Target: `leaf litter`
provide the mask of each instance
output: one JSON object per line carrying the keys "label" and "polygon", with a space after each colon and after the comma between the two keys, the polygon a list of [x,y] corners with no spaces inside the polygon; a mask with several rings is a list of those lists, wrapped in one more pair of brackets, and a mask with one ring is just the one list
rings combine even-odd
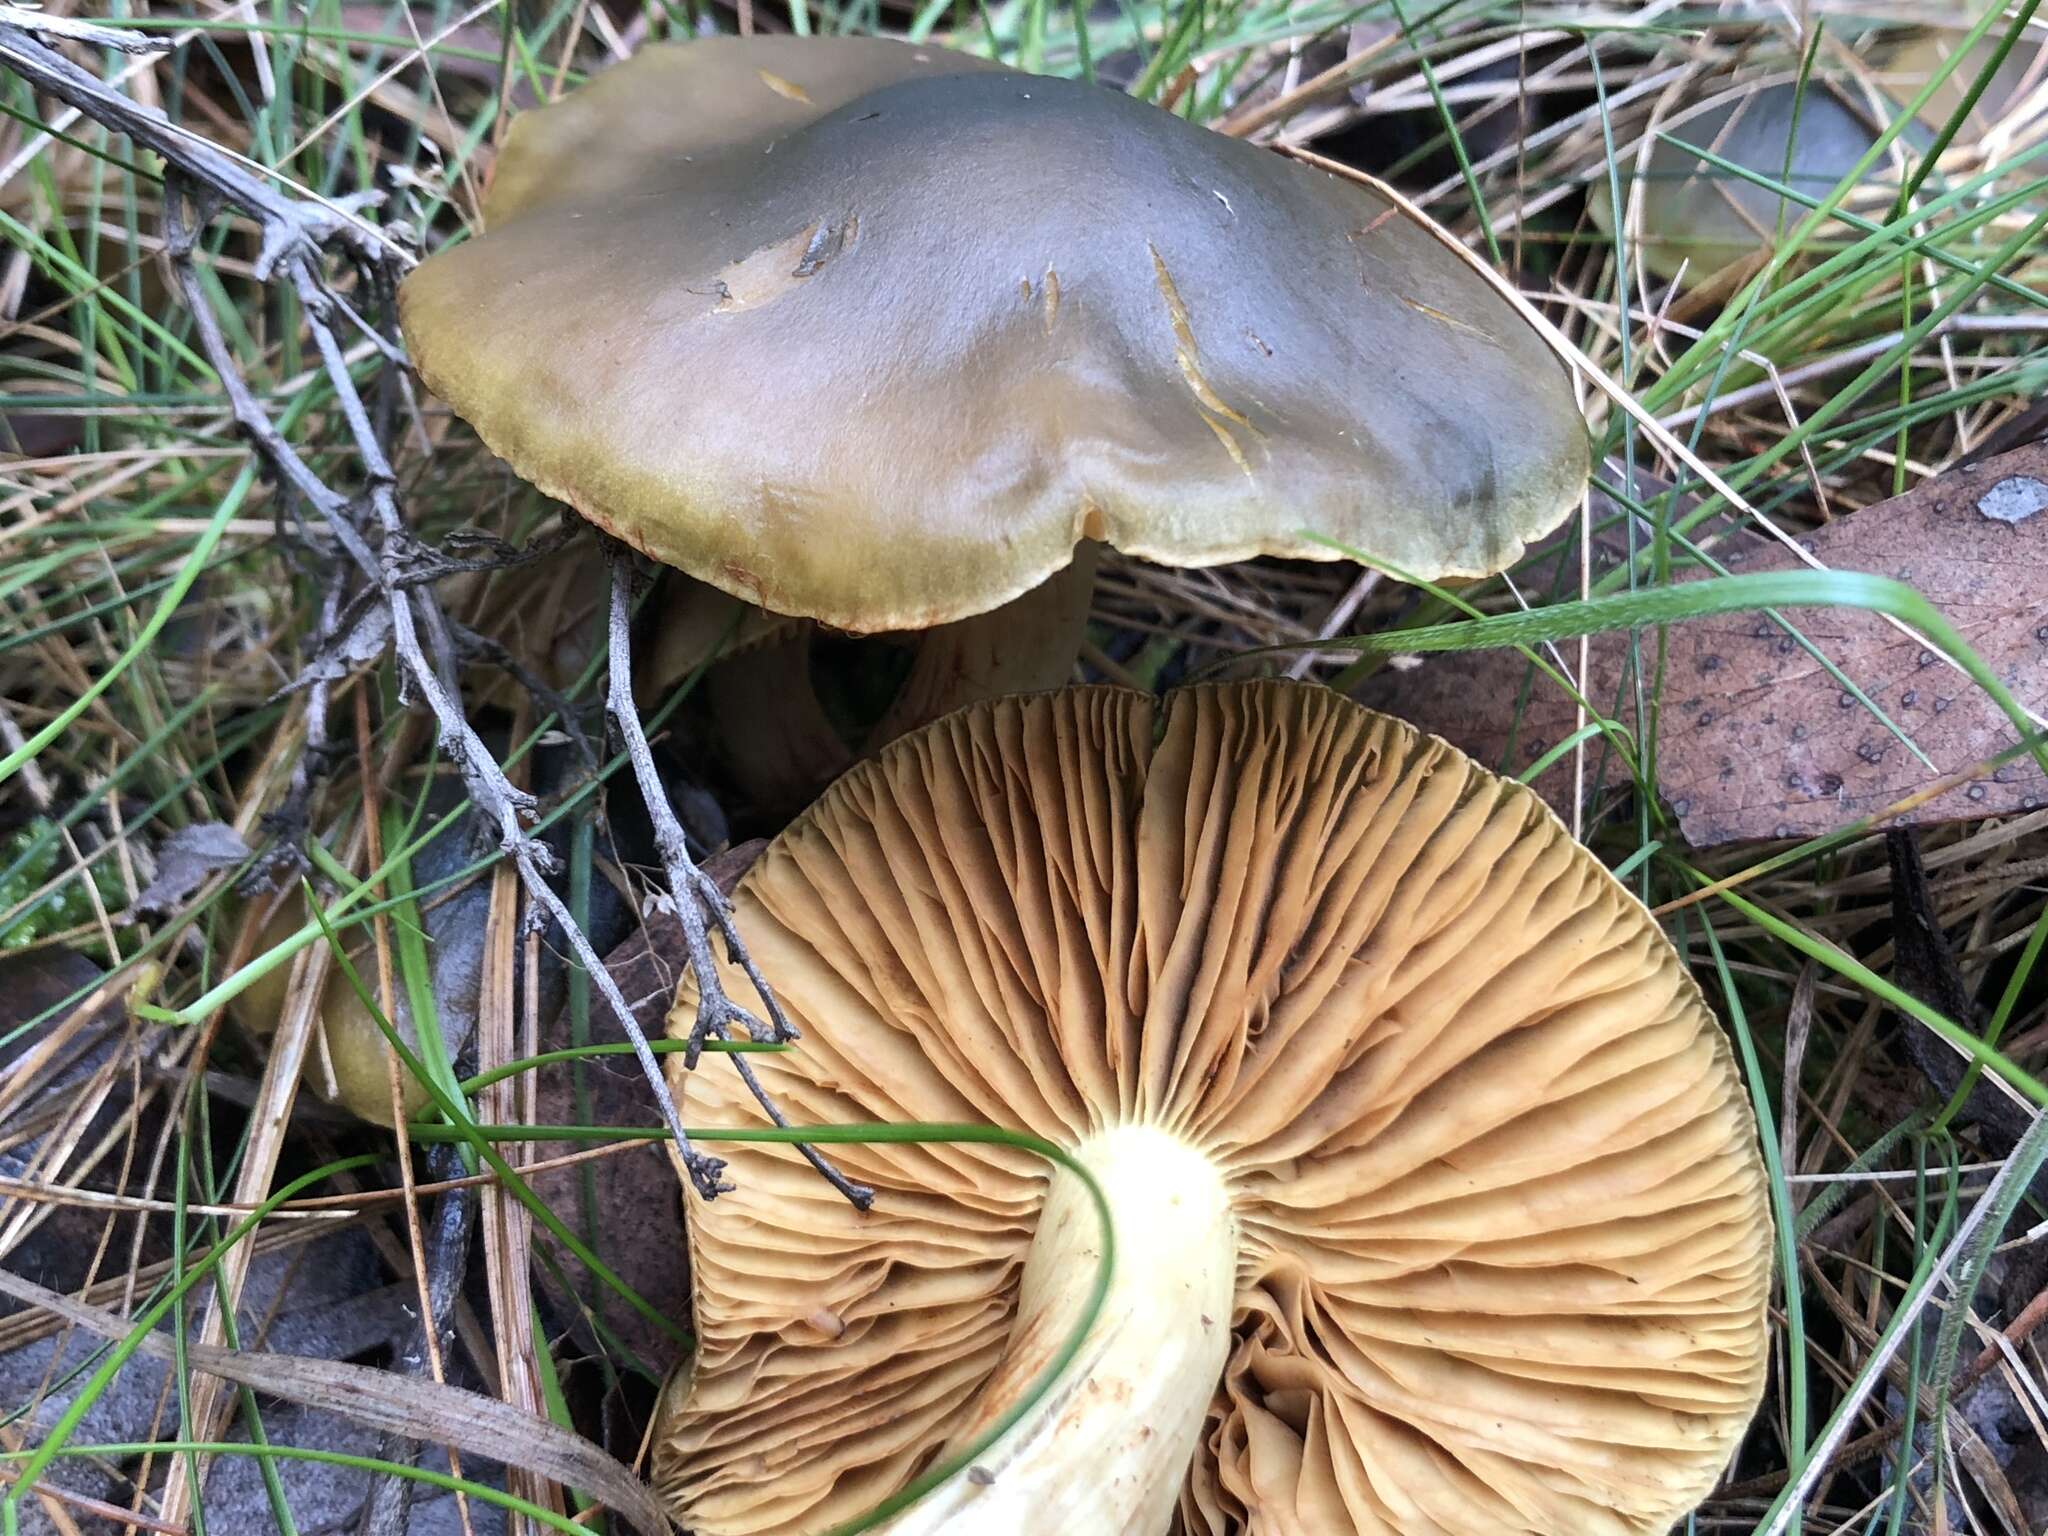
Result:
{"label": "leaf litter", "polygon": [[[2011,722],[1935,651],[1873,613],[1839,608],[1786,611],[1783,625],[1764,615],[1704,618],[1662,632],[1662,689],[1645,680],[1644,694],[1663,700],[1656,717],[1659,790],[1696,848],[1744,840],[1806,838],[1841,829],[1998,756],[2016,744]],[[2048,713],[2048,445],[2034,444],[1983,462],[1964,462],[1899,496],[1841,517],[1797,538],[1801,549],[1824,566],[1891,576],[1916,586],[1947,616],[2031,711]],[[1438,656],[1375,674],[1358,692],[1362,701],[1408,718],[1506,773],[1523,772],[1580,726],[1576,702],[1511,651]],[[1898,818],[1911,825],[2024,813],[2048,804],[2048,785],[2030,758],[2019,756],[1974,774]],[[1592,638],[1583,690],[1589,702],[1640,738],[1626,634]],[[1733,572],[1792,570],[1805,563],[1778,542],[1745,531],[1729,537],[1718,558]],[[1567,817],[1578,782],[1568,753],[1532,782]],[[1597,739],[1587,745],[1589,793],[1627,781],[1623,763]],[[1860,699],[1800,646],[1786,625],[1793,626],[1865,695]],[[1646,672],[1658,666],[1660,636],[1646,631],[1638,640]]]}

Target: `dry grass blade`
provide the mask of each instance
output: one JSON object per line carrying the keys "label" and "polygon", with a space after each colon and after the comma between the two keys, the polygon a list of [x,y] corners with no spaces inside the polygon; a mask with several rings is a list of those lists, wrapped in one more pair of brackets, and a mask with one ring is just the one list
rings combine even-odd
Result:
{"label": "dry grass blade", "polygon": [[[483,1458],[515,1462],[540,1477],[582,1489],[625,1518],[644,1536],[669,1536],[674,1528],[647,1487],[601,1450],[569,1431],[485,1395],[346,1363],[295,1356],[226,1350],[196,1343],[185,1346],[191,1364],[215,1376],[285,1400],[324,1408],[381,1430],[444,1444]],[[111,1341],[128,1337],[134,1326],[125,1319],[0,1269],[0,1291]],[[171,1339],[153,1334],[143,1340],[139,1353],[166,1360],[176,1358]]]}

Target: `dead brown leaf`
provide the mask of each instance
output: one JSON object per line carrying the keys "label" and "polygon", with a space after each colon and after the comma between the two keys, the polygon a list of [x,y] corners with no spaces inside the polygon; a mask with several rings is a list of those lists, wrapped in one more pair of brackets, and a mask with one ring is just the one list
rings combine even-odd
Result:
{"label": "dead brown leaf", "polygon": [[156,849],[156,874],[131,905],[132,912],[143,914],[166,914],[185,902],[212,874],[235,867],[250,857],[251,851],[236,830],[216,821],[188,825],[172,831]]}
{"label": "dead brown leaf", "polygon": [[[608,1266],[662,1313],[687,1327],[692,1309],[682,1193],[666,1148],[652,1143],[579,1169],[564,1169],[532,1176],[530,1187],[584,1237]],[[603,1347],[590,1321],[601,1316],[608,1332],[657,1380],[683,1357],[677,1340],[625,1305],[545,1232],[535,1232],[535,1249],[551,1252],[556,1265],[534,1264],[535,1280],[561,1307],[581,1345],[593,1351]],[[611,1056],[546,1068],[536,1074],[536,1123],[641,1126],[658,1123],[659,1113],[645,1078],[631,1057]],[[684,951],[680,923],[666,912],[648,911],[645,927],[612,952],[605,961],[644,1029],[657,1037],[673,998]],[[570,1012],[565,1006],[550,1024],[541,1043],[546,1050],[572,1045]]]}
{"label": "dead brown leaf", "polygon": [[[1876,614],[1851,609],[1789,610],[1784,616],[1916,743],[1933,770],[1764,614],[1705,618],[1669,628],[1657,757],[1661,792],[1695,847],[1746,839],[1808,837],[1840,828],[2003,751],[2015,741],[2011,722],[1989,698],[1931,651]],[[1906,494],[1837,520],[1798,541],[1823,566],[1894,576],[1928,596],[2029,709],[2048,709],[2048,444],[2035,444],[1933,477]],[[1409,719],[1504,772],[1522,772],[1578,725],[1571,699],[1540,674],[1529,681],[1526,706],[1517,710],[1530,669],[1516,652],[1487,652],[1427,659],[1418,667],[1382,670],[1358,692],[1362,701]],[[2048,785],[2031,759],[2020,758],[1920,805],[1902,820],[1919,823],[2016,813],[2048,804]],[[1627,636],[1594,637],[1586,696],[1634,730],[1634,689],[1623,697]],[[1800,562],[1783,546],[1755,538],[1723,557],[1733,571],[1795,569]],[[1567,810],[1576,784],[1569,754],[1535,782],[1552,804]],[[1597,741],[1588,746],[1587,791],[1621,780],[1622,769]],[[1646,631],[1641,642],[1646,667],[1655,665],[1656,638]]]}
{"label": "dead brown leaf", "polygon": [[[581,1168],[567,1168],[531,1176],[531,1187],[570,1223],[617,1275],[667,1316],[686,1326],[692,1318],[692,1301],[682,1193],[668,1148],[653,1143]],[[535,1264],[535,1280],[559,1304],[582,1346],[593,1351],[605,1347],[590,1322],[602,1316],[606,1332],[657,1380],[684,1358],[676,1339],[624,1305],[576,1259],[545,1233],[535,1233],[535,1245],[552,1253],[555,1265]],[[593,1057],[577,1069],[565,1063],[543,1068],[536,1076],[536,1123],[646,1126],[660,1118],[647,1081],[629,1056]],[[606,963],[644,1030],[658,1037],[674,997],[685,953],[681,925],[671,912],[649,908],[642,928],[607,955]],[[755,838],[710,855],[700,867],[728,896],[767,844]],[[549,1051],[573,1044],[571,1012],[564,1006],[548,1026],[542,1044]]]}

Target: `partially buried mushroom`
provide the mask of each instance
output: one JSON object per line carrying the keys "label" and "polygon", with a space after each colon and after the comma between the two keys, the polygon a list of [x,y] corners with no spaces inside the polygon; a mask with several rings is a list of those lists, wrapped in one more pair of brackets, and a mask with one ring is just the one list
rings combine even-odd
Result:
{"label": "partially buried mushroom", "polygon": [[[900,741],[845,777],[765,851],[736,891],[739,921],[805,1040],[800,1051],[756,1059],[764,1085],[795,1123],[982,1121],[1070,1148],[1106,1193],[1117,1244],[1107,1300],[1073,1361],[992,1448],[882,1529],[1076,1536],[1300,1531],[1320,1536],[1658,1536],[1711,1487],[1760,1398],[1771,1234],[1754,1124],[1724,1036],[1653,919],[1525,788],[1489,775],[1443,743],[1309,685],[1258,683],[1191,688],[1165,700],[1098,687],[976,705]],[[1075,1326],[1103,1255],[1098,1218],[1080,1179],[1006,1145],[880,1143],[835,1147],[845,1171],[879,1191],[871,1212],[852,1211],[786,1146],[731,1145],[734,1192],[691,1210],[698,1353],[657,1424],[653,1473],[682,1522],[703,1536],[822,1532],[859,1515],[973,1443],[1031,1390]],[[729,1074],[674,1075],[692,1125],[758,1126],[761,1111]]]}
{"label": "partially buried mushroom", "polygon": [[[1759,86],[1746,85],[1673,115],[1658,125],[1660,135],[1640,165],[1632,158],[1621,167],[1624,197],[1639,178],[1640,217],[1630,240],[1651,272],[1670,279],[1688,271],[1697,281],[1773,250],[1806,219],[1811,205],[1829,196],[1877,139],[1869,110],[1820,81],[1779,81]],[[1611,236],[1617,228],[1610,185],[1604,175],[1592,187],[1588,208],[1596,226]],[[1852,208],[1866,208],[1880,193],[1874,188],[1858,189],[1848,201]],[[1724,169],[1673,140],[1697,146],[1751,177]]]}
{"label": "partially buried mushroom", "polygon": [[[416,1016],[431,1019],[444,1044],[430,1057],[457,1052],[474,1026],[483,961],[489,881],[474,881],[402,910],[398,919],[425,941],[424,987],[416,993],[409,982],[418,973],[399,966],[387,1021],[412,1051],[422,1049]],[[312,1038],[302,1062],[301,1079],[322,1098],[372,1123],[393,1125],[392,1050],[376,1015],[337,967],[327,971]],[[479,858],[493,844],[471,818],[431,839],[404,864],[403,892],[437,886]],[[228,1004],[231,1016],[267,1052],[292,998],[289,965],[279,965],[248,985]],[[258,926],[250,952],[264,952],[295,935],[309,920],[302,897],[288,890],[249,904],[240,920]],[[343,954],[374,996],[379,992],[380,973],[370,930],[344,929]],[[409,1117],[431,1102],[424,1086],[401,1066],[399,1112]],[[440,817],[461,803],[461,792],[441,782],[428,791],[424,810]]]}
{"label": "partially buried mushroom", "polygon": [[[1686,271],[1696,281],[1753,263],[1778,246],[1856,168],[1897,109],[1910,102],[1956,53],[1964,55],[1900,135],[1901,147],[1879,160],[1842,202],[1849,211],[1882,221],[1897,195],[1897,165],[1907,147],[1920,154],[1955,110],[1972,101],[1960,132],[1966,146],[2001,129],[2016,130],[2045,74],[2039,43],[2022,39],[1993,70],[2003,33],[1995,30],[1964,51],[1965,28],[1928,26],[1874,48],[1874,82],[1882,97],[1811,77],[1750,82],[1683,109],[1657,123],[1658,138],[1640,159],[1632,149],[1620,166],[1624,195],[1638,178],[1639,219],[1630,233],[1648,271],[1670,279]],[[1591,188],[1588,210],[1596,226],[1611,237],[1616,227],[1611,189],[1604,173]],[[1709,150],[1712,162],[1672,140]]]}
{"label": "partially buried mushroom", "polygon": [[[1500,295],[1417,221],[1371,192],[1101,87],[1024,74],[946,50],[875,39],[762,37],[649,47],[558,103],[514,123],[485,206],[487,232],[432,256],[402,286],[403,329],[424,379],[520,474],[658,560],[762,607],[855,633],[946,628],[925,645],[876,740],[968,698],[1065,682],[1078,649],[1095,544],[1182,567],[1268,555],[1337,560],[1341,544],[1425,578],[1493,574],[1564,519],[1586,484],[1587,440],[1564,366]],[[801,665],[786,658],[752,692],[757,703],[802,689]]]}

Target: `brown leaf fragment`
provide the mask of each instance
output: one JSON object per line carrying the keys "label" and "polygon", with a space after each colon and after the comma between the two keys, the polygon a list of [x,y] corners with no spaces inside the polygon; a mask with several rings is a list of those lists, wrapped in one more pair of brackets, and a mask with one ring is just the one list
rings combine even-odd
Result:
{"label": "brown leaf fragment", "polygon": [[[1929,766],[1765,613],[1728,615],[1675,624],[1668,631],[1661,694],[1646,678],[1643,693],[1661,698],[1657,760],[1660,790],[1692,845],[1821,835],[1879,811],[2014,744],[2013,726],[1996,704],[1925,645],[1878,615],[1854,609],[1792,610],[1783,616],[1919,746]],[[1986,461],[1966,463],[1798,539],[1822,566],[1892,576],[1915,587],[1943,612],[2029,710],[2048,710],[2048,444],[2033,444]],[[1419,666],[1385,668],[1358,691],[1361,701],[1412,720],[1504,773],[1522,772],[1578,727],[1573,700],[1512,651],[1425,658]],[[1909,810],[1894,824],[1919,824],[2026,812],[2048,805],[2048,788],[2037,765],[2023,756]],[[1624,726],[1636,729],[1635,688],[1626,687],[1627,635],[1593,637],[1586,696]],[[1796,569],[1801,562],[1778,542],[1748,537],[1721,558],[1736,573]],[[1587,745],[1587,795],[1624,779],[1623,765],[1597,741]],[[1534,781],[1551,804],[1567,810],[1576,786],[1569,754]],[[1645,630],[1640,646],[1646,671],[1656,666],[1657,635]],[[1558,650],[1575,670],[1578,644],[1567,641]]]}
{"label": "brown leaf fragment", "polygon": [[[638,1293],[683,1327],[690,1322],[691,1308],[682,1193],[665,1147],[649,1144],[586,1165],[533,1175],[530,1186]],[[657,1380],[682,1358],[677,1341],[626,1305],[545,1233],[535,1233],[535,1248],[550,1250],[557,1263],[535,1265],[535,1279],[563,1311],[583,1348],[623,1347],[629,1354],[620,1364],[637,1365]],[[657,1123],[659,1114],[646,1080],[631,1057],[615,1056],[543,1068],[536,1074],[536,1123],[641,1126]],[[657,1036],[673,999],[685,950],[680,923],[672,914],[649,910],[645,927],[607,955],[606,963],[646,1032]],[[763,845],[757,842],[713,856],[704,868],[723,886],[736,880]],[[563,1049],[573,1045],[571,1012],[564,1006],[545,1032],[543,1049]],[[604,1338],[592,1324],[601,1319]]]}
{"label": "brown leaf fragment", "polygon": [[236,867],[251,856],[251,851],[233,828],[216,821],[180,827],[166,837],[156,851],[156,874],[131,905],[134,913],[167,914],[190,898],[211,874]]}

